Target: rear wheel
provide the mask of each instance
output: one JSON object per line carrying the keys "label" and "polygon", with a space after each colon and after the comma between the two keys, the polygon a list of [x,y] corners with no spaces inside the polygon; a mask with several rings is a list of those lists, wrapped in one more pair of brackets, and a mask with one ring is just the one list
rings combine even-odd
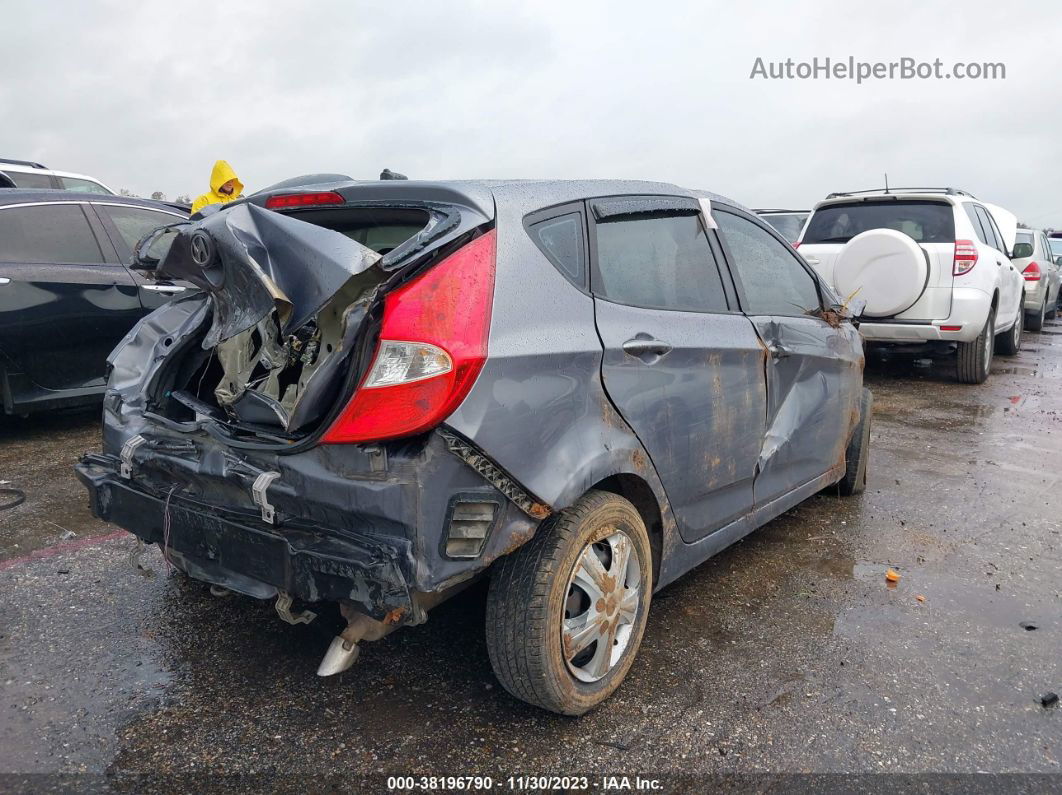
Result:
{"label": "rear wheel", "polygon": [[[997,348],[1002,355],[1009,356],[1017,355],[1020,349],[1021,343],[1021,336],[1024,326],[1025,314],[1019,303],[1019,311],[1012,327],[1006,332],[997,338]],[[1042,315],[1041,313],[1040,324],[1042,328]]]}
{"label": "rear wheel", "polygon": [[652,586],[652,556],[644,523],[634,506],[620,496],[593,490],[542,528],[526,545],[498,562],[492,573],[487,605],[486,632],[488,651],[494,672],[505,689],[518,698],[562,715],[580,715],[601,703],[618,687],[629,670],[640,645],[647,618]]}
{"label": "rear wheel", "polygon": [[1047,298],[1046,294],[1044,300],[1037,311],[1029,314],[1026,320],[1028,329],[1034,331],[1040,331],[1043,326],[1044,320],[1047,315]]}
{"label": "rear wheel", "polygon": [[987,378],[990,370],[993,351],[994,336],[994,309],[990,314],[980,335],[974,340],[970,342],[960,342],[958,346],[957,367],[957,378],[961,383],[978,384],[983,383]]}
{"label": "rear wheel", "polygon": [[853,496],[865,491],[869,464],[870,438],[872,418],[873,396],[869,389],[863,388],[860,406],[860,419],[846,450],[846,471],[844,476],[836,485],[841,496]]}

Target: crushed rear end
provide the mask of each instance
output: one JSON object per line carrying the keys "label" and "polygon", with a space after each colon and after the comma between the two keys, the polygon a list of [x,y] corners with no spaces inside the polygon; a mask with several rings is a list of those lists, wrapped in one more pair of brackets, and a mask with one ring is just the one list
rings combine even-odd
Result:
{"label": "crushed rear end", "polygon": [[[350,183],[327,190],[291,189],[232,205],[200,220],[161,231],[138,246],[139,265],[161,278],[180,278],[201,288],[198,294],[168,304],[144,319],[112,353],[110,382],[105,399],[103,453],[84,456],[76,471],[89,491],[93,513],[160,547],[169,562],[198,579],[258,598],[277,598],[277,611],[289,621],[309,620],[313,614],[292,609],[297,603],[338,602],[349,623],[319,670],[331,674],[353,662],[357,639],[380,637],[395,627],[423,621],[427,610],[530,535],[549,510],[475,447],[443,424],[474,383],[486,356],[496,263],[490,192],[407,183],[386,185]],[[173,240],[161,262],[150,255],[164,235]]]}

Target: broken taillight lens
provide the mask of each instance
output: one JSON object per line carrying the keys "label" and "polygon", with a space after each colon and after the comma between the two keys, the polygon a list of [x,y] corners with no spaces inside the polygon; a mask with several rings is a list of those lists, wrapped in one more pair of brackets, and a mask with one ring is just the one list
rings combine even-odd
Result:
{"label": "broken taillight lens", "polygon": [[386,296],[379,340],[372,365],[350,401],[321,440],[325,443],[359,443],[379,441],[421,433],[438,425],[456,409],[471,388],[486,358],[495,278],[496,233],[492,230],[462,247],[416,279]]}
{"label": "broken taillight lens", "polygon": [[333,191],[319,192],[275,195],[268,198],[265,204],[266,209],[286,209],[313,206],[342,204],[346,202],[343,196]]}
{"label": "broken taillight lens", "polygon": [[976,246],[971,240],[955,240],[953,267],[953,275],[957,276],[962,275],[968,272],[976,265],[978,258],[978,251]]}

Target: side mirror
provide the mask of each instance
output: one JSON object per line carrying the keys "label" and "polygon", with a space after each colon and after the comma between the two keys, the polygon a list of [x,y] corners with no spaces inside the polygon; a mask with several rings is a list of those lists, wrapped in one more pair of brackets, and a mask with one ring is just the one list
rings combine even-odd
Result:
{"label": "side mirror", "polygon": [[1034,254],[1034,246],[1030,243],[1019,242],[1014,245],[1011,255],[1011,259],[1020,259],[1032,257]]}
{"label": "side mirror", "polygon": [[1062,267],[1062,255],[1055,257],[1055,264],[1059,266],[1060,267]]}

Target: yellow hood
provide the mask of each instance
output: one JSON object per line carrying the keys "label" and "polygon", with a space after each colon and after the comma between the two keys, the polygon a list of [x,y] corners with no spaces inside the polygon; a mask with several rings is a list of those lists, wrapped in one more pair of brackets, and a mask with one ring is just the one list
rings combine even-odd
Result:
{"label": "yellow hood", "polygon": [[220,187],[232,178],[236,181],[232,197],[239,196],[243,190],[243,185],[230,165],[224,160],[219,160],[214,164],[210,179],[210,187],[213,192],[220,195]]}

